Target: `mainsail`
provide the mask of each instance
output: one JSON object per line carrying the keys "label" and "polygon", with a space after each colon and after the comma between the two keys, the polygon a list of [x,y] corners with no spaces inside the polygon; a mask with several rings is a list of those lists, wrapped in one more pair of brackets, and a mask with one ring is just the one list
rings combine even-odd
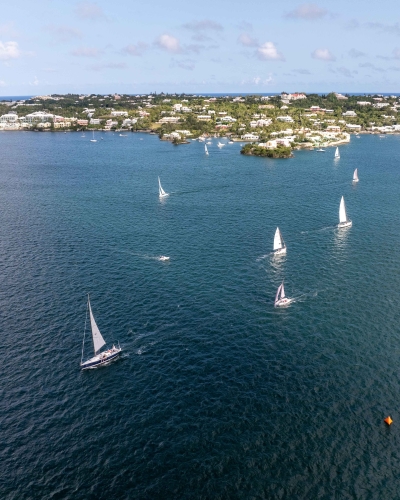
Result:
{"label": "mainsail", "polygon": [[207,146],[205,143],[205,151],[206,155],[208,155],[208,153],[209,155]]}
{"label": "mainsail", "polygon": [[275,233],[274,240],[274,244],[273,249],[274,251],[282,249],[284,246],[284,244],[282,236],[280,232],[279,228],[277,228]]}
{"label": "mainsail", "polygon": [[342,223],[347,221],[345,205],[344,197],[342,196],[340,203],[339,214],[339,222]]}
{"label": "mainsail", "polygon": [[335,153],[335,158],[340,158],[339,150],[337,146]]}
{"label": "mainsail", "polygon": [[89,306],[90,318],[92,334],[94,347],[94,351],[95,353],[101,349],[105,344],[106,343],[103,338],[96,323],[91,309],[90,300],[89,301]]}
{"label": "mainsail", "polygon": [[353,174],[353,180],[354,182],[358,182],[359,181],[358,174],[358,169],[356,168]]}

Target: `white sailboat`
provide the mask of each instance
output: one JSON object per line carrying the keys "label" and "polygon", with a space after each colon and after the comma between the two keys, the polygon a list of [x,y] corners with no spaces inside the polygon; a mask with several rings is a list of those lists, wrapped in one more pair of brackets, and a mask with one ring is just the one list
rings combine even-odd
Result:
{"label": "white sailboat", "polygon": [[339,159],[340,157],[340,155],[338,147],[336,147],[335,154],[335,156],[334,154],[335,159]]}
{"label": "white sailboat", "polygon": [[83,361],[84,348],[86,327],[86,319],[85,322],[85,329],[83,343],[82,347],[81,368],[82,369],[96,368],[102,365],[107,364],[116,359],[122,350],[118,344],[118,348],[114,345],[106,351],[100,352],[101,349],[106,343],[103,337],[100,332],[95,320],[91,308],[90,299],[88,295],[88,305],[87,309],[89,310],[92,335],[94,351],[94,356],[84,362]]}
{"label": "white sailboat", "polygon": [[342,228],[349,227],[352,225],[352,221],[347,219],[345,204],[344,198],[343,195],[340,202],[339,213],[339,221],[338,228]]}
{"label": "white sailboat", "polygon": [[208,155],[209,155],[208,149],[206,143],[205,145],[205,154]]}
{"label": "white sailboat", "polygon": [[287,248],[284,241],[281,233],[278,227],[277,227],[274,238],[273,250],[275,255],[281,255],[286,254]]}
{"label": "white sailboat", "polygon": [[353,174],[353,183],[359,182],[358,173],[358,169],[356,168]]}
{"label": "white sailboat", "polygon": [[284,287],[284,283],[282,282],[277,291],[274,304],[274,307],[280,307],[289,305],[292,300],[292,299],[287,298],[285,295]]}
{"label": "white sailboat", "polygon": [[94,137],[94,130],[93,132],[93,138],[89,140],[91,141],[89,142],[97,142],[96,138],[95,140]]}
{"label": "white sailboat", "polygon": [[222,142],[218,142],[218,147],[220,148],[224,147],[225,144],[221,143]]}
{"label": "white sailboat", "polygon": [[168,194],[170,193],[166,193],[163,189],[161,185],[160,179],[158,176],[159,192],[159,196],[160,198],[164,198],[170,195]]}

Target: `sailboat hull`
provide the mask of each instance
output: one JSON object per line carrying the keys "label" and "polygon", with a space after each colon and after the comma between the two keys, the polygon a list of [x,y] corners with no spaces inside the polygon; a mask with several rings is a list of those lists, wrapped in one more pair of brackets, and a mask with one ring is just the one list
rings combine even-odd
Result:
{"label": "sailboat hull", "polygon": [[344,228],[353,226],[352,225],[352,221],[347,221],[339,223],[337,227],[340,228]]}
{"label": "sailboat hull", "polygon": [[286,255],[287,251],[286,246],[280,249],[274,250],[274,255]]}
{"label": "sailboat hull", "polygon": [[88,369],[97,368],[101,366],[106,365],[117,359],[122,350],[121,348],[114,347],[109,350],[99,354],[91,358],[85,362],[81,364],[81,369],[84,370]]}
{"label": "sailboat hull", "polygon": [[285,297],[275,302],[274,307],[283,307],[289,305],[292,301],[292,299],[289,299]]}

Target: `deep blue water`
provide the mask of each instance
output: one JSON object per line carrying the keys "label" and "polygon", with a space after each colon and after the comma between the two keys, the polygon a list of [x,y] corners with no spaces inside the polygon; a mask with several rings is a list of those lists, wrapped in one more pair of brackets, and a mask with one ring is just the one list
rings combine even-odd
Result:
{"label": "deep blue water", "polygon": [[[103,499],[397,498],[400,459],[399,308],[400,296],[400,137],[363,136],[340,148],[341,160],[333,161],[333,148],[322,154],[309,151],[296,152],[292,160],[275,160],[241,156],[239,143],[218,149],[214,138],[208,158],[200,142],[176,147],[151,135],[131,134],[127,137],[104,133],[104,140],[92,144],[78,133],[0,133],[0,294],[1,346],[0,424],[0,498],[5,499]],[[119,340],[124,350],[123,358],[107,367],[81,373],[79,366],[88,291],[99,327],[107,341]],[[278,224],[289,249],[286,257],[276,261],[270,257],[274,232]],[[277,310],[272,307],[276,289],[284,278],[287,295],[296,299],[289,308]],[[344,195],[353,228],[337,231],[339,200]],[[157,175],[170,195],[163,203],[158,200]],[[354,187],[350,179],[358,166],[360,182]],[[390,429],[382,421],[388,414],[395,420]],[[172,257],[168,264],[156,260],[162,254]]]}

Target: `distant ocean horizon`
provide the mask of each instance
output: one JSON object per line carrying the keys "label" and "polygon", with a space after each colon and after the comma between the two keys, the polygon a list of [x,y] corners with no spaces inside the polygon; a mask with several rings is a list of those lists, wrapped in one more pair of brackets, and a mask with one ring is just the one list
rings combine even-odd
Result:
{"label": "distant ocean horizon", "polygon": [[[218,93],[206,92],[198,93],[174,92],[175,94],[180,95],[206,96],[209,97],[220,97],[227,96],[231,97],[255,95],[262,96],[270,96],[279,95],[281,92],[236,92]],[[378,95],[388,96],[392,95],[396,96],[400,96],[400,93],[392,92],[348,92],[340,91],[341,94],[353,96]],[[0,101],[10,101],[27,100],[36,96],[32,95],[20,95],[18,96],[14,95],[12,96],[0,96]],[[309,95],[310,94],[326,95],[331,92],[303,92]],[[130,96],[139,95],[147,95],[151,92],[146,93],[137,93],[125,94]],[[103,95],[114,94],[111,92],[109,93],[92,93],[89,95]],[[173,93],[164,93],[170,95]],[[58,94],[62,96],[66,94]],[[50,94],[54,96],[54,93]]]}

